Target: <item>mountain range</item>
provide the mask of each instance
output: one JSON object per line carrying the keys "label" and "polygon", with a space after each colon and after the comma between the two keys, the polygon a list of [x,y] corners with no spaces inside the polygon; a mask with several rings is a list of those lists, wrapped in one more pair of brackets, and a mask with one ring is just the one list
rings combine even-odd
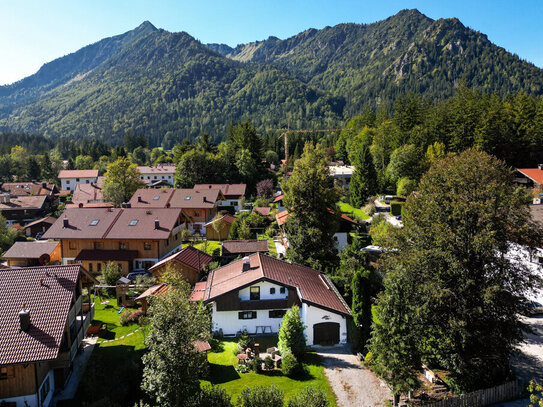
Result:
{"label": "mountain range", "polygon": [[149,136],[151,145],[162,145],[167,148],[182,138],[193,138],[205,131],[217,140],[225,136],[229,123],[249,117],[260,131],[289,127],[294,128],[337,127],[369,105],[374,107],[411,90],[433,100],[450,97],[461,80],[485,92],[543,94],[543,71],[490,42],[486,36],[465,26],[457,18],[433,20],[415,10],[404,10],[388,19],[370,24],[342,24],[321,29],[309,29],[285,40],[274,37],[233,47],[223,44],[203,44],[185,32],[173,33],[155,27],[149,22],[118,36],[104,39],[42,66],[37,73],[13,84],[0,87],[0,131],[40,133],[54,137],[96,137],[116,144],[128,131]]}

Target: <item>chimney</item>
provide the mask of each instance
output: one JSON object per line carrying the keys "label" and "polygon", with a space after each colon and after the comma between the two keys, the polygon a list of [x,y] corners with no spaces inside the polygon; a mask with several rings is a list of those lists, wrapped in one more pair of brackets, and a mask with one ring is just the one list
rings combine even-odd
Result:
{"label": "chimney", "polygon": [[83,208],[84,206],[84,205],[81,201],[78,205],[79,208]]}
{"label": "chimney", "polygon": [[171,206],[172,205],[168,202],[167,204],[166,202],[166,208],[170,208]]}
{"label": "chimney", "polygon": [[156,230],[160,228],[159,221],[159,220],[157,217],[154,222],[154,229]]}
{"label": "chimney", "polygon": [[538,169],[543,171],[543,164],[538,164]]}
{"label": "chimney", "polygon": [[138,195],[137,198],[137,202],[142,202],[142,199],[140,195]]}
{"label": "chimney", "polygon": [[46,188],[47,187],[47,183],[46,182],[42,182],[42,188]]}
{"label": "chimney", "polygon": [[250,258],[249,256],[245,256],[243,259],[242,272],[245,272],[249,270],[250,268]]}
{"label": "chimney", "polygon": [[27,331],[29,328],[31,324],[30,317],[30,311],[26,308],[26,304],[23,304],[22,310],[18,312],[20,324],[20,330],[23,331]]}
{"label": "chimney", "polygon": [[63,220],[63,227],[65,228],[69,227],[69,222],[67,217],[65,216]]}
{"label": "chimney", "polygon": [[213,188],[212,187],[212,185],[209,185],[209,189]]}

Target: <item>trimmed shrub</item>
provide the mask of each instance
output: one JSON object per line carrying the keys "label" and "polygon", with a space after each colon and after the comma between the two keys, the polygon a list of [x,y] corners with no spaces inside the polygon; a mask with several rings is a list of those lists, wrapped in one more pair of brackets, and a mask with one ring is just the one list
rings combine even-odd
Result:
{"label": "trimmed shrub", "polygon": [[283,401],[284,393],[274,385],[262,386],[244,388],[238,400],[238,405],[241,407],[260,407],[264,406],[269,407],[283,407],[284,405]]}
{"label": "trimmed shrub", "polygon": [[125,309],[119,316],[119,322],[121,326],[126,326],[132,323],[131,318],[130,320],[131,312]]}
{"label": "trimmed shrub", "polygon": [[284,376],[289,376],[289,377],[294,375],[298,373],[300,369],[300,365],[297,360],[295,356],[290,352],[287,352],[283,357],[282,359],[281,370]]}
{"label": "trimmed shrub", "polygon": [[402,210],[404,203],[405,202],[393,201],[392,201],[390,205],[391,210],[391,214],[392,216],[396,216],[401,215]]}
{"label": "trimmed shrub", "polygon": [[202,387],[201,391],[195,396],[193,398],[188,404],[189,407],[234,407],[230,399],[230,395],[222,388],[218,386],[211,386],[207,385]]}
{"label": "trimmed shrub", "polygon": [[138,323],[141,317],[145,315],[144,314],[143,310],[138,310],[129,314],[129,321],[133,323]]}
{"label": "trimmed shrub", "polygon": [[329,403],[325,393],[319,389],[313,386],[308,386],[303,389],[301,393],[292,397],[287,403],[287,407],[328,407]]}
{"label": "trimmed shrub", "polygon": [[261,358],[257,356],[258,357],[256,357],[248,362],[247,363],[248,368],[253,371],[256,373],[260,373],[262,370],[262,364],[263,362]]}
{"label": "trimmed shrub", "polygon": [[299,309],[297,306],[293,306],[285,315],[281,323],[278,338],[278,347],[282,354],[284,354],[290,351],[297,357],[301,356],[305,351],[306,344],[305,340],[304,331],[305,327],[304,326],[299,313]]}
{"label": "trimmed shrub", "polygon": [[243,331],[238,340],[238,346],[241,351],[245,351],[247,347],[251,347],[252,348],[254,344],[254,339],[248,336],[247,331]]}
{"label": "trimmed shrub", "polygon": [[269,356],[267,356],[264,360],[265,369],[270,370],[274,369],[275,365],[273,359]]}

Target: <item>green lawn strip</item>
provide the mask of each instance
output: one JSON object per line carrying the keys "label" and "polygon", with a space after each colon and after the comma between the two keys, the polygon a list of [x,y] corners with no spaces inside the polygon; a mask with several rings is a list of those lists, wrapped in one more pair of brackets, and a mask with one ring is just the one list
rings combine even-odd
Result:
{"label": "green lawn strip", "polygon": [[[221,242],[212,240],[208,240],[206,246],[206,241],[201,241],[197,243],[191,244],[197,249],[207,253],[207,254],[212,255],[214,250],[218,248],[219,249],[221,249]],[[192,245],[189,243],[183,243],[182,246],[184,248],[190,245]]]}
{"label": "green lawn strip", "polygon": [[[253,372],[240,374],[235,369],[237,362],[237,358],[235,354],[237,349],[237,343],[233,341],[221,341],[219,344],[219,349],[208,353],[208,360],[210,364],[210,375],[209,380],[203,380],[201,384],[209,384],[218,385],[225,389],[231,396],[235,403],[244,388],[249,387],[268,385],[273,384],[284,392],[286,400],[299,393],[307,386],[312,385],[324,391],[327,395],[331,406],[336,406],[335,397],[330,385],[324,374],[324,370],[319,356],[312,352],[307,353],[302,360],[305,368],[305,373],[295,378],[290,378],[282,375],[281,371],[265,372],[258,374]],[[266,345],[261,344],[261,350],[265,350]]]}
{"label": "green lawn strip", "polygon": [[347,203],[343,202],[338,202],[337,204],[342,213],[343,213],[348,216],[353,216],[358,219],[361,220],[369,219],[369,217],[365,212],[360,209],[358,209],[353,207]]}
{"label": "green lawn strip", "polygon": [[[99,338],[98,341],[117,339],[136,330],[139,326],[135,322],[126,326],[120,326],[119,319],[120,314],[117,314],[121,307],[118,307],[114,298],[110,298],[102,297],[102,300],[110,302],[106,304],[101,304],[100,298],[96,296],[95,307],[94,323],[106,323],[107,325],[108,334],[103,338]],[[137,308],[124,308],[132,313],[137,310]]]}
{"label": "green lawn strip", "polygon": [[273,256],[277,256],[277,252],[274,240],[273,238],[268,238],[266,235],[262,234],[257,234],[257,239],[260,240],[268,240],[268,244],[269,254]]}

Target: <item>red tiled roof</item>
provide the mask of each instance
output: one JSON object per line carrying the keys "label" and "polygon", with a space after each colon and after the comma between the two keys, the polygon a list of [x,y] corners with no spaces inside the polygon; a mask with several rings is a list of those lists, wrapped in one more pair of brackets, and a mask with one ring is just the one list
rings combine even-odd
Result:
{"label": "red tiled roof", "polygon": [[97,178],[98,176],[98,170],[94,170],[92,169],[90,170],[61,170],[58,176],[59,179],[67,178],[71,179],[72,178]]}
{"label": "red tiled roof", "polygon": [[78,254],[75,259],[76,261],[85,260],[89,260],[94,261],[98,260],[105,261],[131,261],[138,256],[138,250],[117,250],[83,249]]}
{"label": "red tiled roof", "polygon": [[203,269],[212,259],[213,257],[191,246],[187,246],[181,250],[163,259],[155,264],[149,269],[150,271],[154,270],[166,263],[172,261],[177,261],[199,271]]}
{"label": "red tiled roof", "polygon": [[166,208],[166,207],[187,209],[191,208],[198,209],[211,209],[215,207],[219,197],[220,191],[216,190],[201,192],[190,189],[183,189],[165,188],[163,189],[138,189],[134,194],[130,200],[130,204],[132,208]]}
{"label": "red tiled roof", "polygon": [[[81,265],[62,265],[3,270],[0,274],[0,339],[0,365],[24,363],[56,359],[58,355],[60,345],[79,274],[83,270]],[[31,327],[26,331],[21,331],[18,313],[22,309],[23,303],[30,312]]]}
{"label": "red tiled roof", "polygon": [[289,214],[287,210],[285,210],[276,214],[276,219],[279,226],[282,226],[286,221],[290,215]]}
{"label": "red tiled roof", "polygon": [[175,174],[176,170],[176,165],[172,163],[167,163],[169,164],[164,163],[166,164],[159,164],[156,166],[138,166],[136,167],[140,174],[154,174],[152,175],[159,174]]}
{"label": "red tiled roof", "polygon": [[34,196],[32,195],[23,195],[21,196],[12,196],[9,198],[9,202],[4,203],[0,203],[0,210],[5,211],[27,209],[42,209],[47,198],[47,196],[43,195]]}
{"label": "red tiled roof", "polygon": [[50,217],[46,217],[36,220],[25,225],[24,228],[26,229],[39,224],[42,223],[53,224],[57,219],[57,218],[49,216]]}
{"label": "red tiled roof", "polygon": [[197,184],[194,186],[194,190],[199,191],[213,190],[215,189],[221,191],[223,195],[227,198],[239,198],[245,195],[246,188],[246,184]]}
{"label": "red tiled roof", "polygon": [[246,253],[267,252],[269,251],[268,242],[267,240],[231,240],[222,242],[223,254],[239,254]]}
{"label": "red tiled roof", "polygon": [[[65,210],[64,215],[54,223],[43,236],[44,239],[159,239],[168,239],[180,215],[180,209],[173,209],[111,208],[75,208]],[[159,220],[159,228],[155,230],[155,220]],[[64,219],[68,220],[68,227],[64,227]],[[95,225],[91,226],[92,221],[97,221]],[[134,225],[130,226],[131,221],[135,221]]]}
{"label": "red tiled roof", "polygon": [[90,203],[94,203],[103,201],[102,184],[96,183],[91,183],[87,184],[76,184],[73,194],[72,201],[75,204],[83,203],[85,204]]}
{"label": "red tiled roof", "polygon": [[529,168],[527,169],[518,169],[516,170],[520,172],[538,184],[543,184],[543,171],[538,168]]}
{"label": "red tiled roof", "polygon": [[66,205],[66,209],[83,208],[112,208],[115,206],[111,203],[105,202],[85,203],[79,202],[81,203],[71,203]]}
{"label": "red tiled roof", "polygon": [[169,288],[167,284],[159,284],[149,288],[134,300],[137,301],[141,300],[150,296],[155,296],[155,297],[160,295],[167,291],[168,291]]}
{"label": "red tiled roof", "polygon": [[269,207],[254,207],[253,210],[253,212],[256,212],[264,216],[269,216],[271,211],[271,208]]}
{"label": "red tiled roof", "polygon": [[192,292],[189,298],[189,301],[199,301],[203,299],[206,287],[207,281],[202,281],[204,282],[198,282],[196,283]]}
{"label": "red tiled roof", "polygon": [[41,255],[46,254],[50,255],[58,246],[61,243],[54,241],[35,241],[31,242],[16,242],[4,253],[3,258],[24,258],[35,259],[40,258]]}
{"label": "red tiled roof", "polygon": [[284,195],[282,194],[278,196],[272,201],[275,203],[280,202],[282,199],[283,201]]}
{"label": "red tiled roof", "polygon": [[50,183],[44,182],[18,182],[16,183],[5,183],[0,186],[0,193],[10,193],[13,195],[21,196],[24,195],[50,195],[58,191],[57,190],[56,185]]}
{"label": "red tiled roof", "polygon": [[195,341],[191,343],[194,345],[194,346],[197,352],[202,353],[200,352],[205,352],[211,350],[211,347],[208,341]]}
{"label": "red tiled roof", "polygon": [[261,280],[266,280],[297,289],[301,301],[346,315],[350,315],[351,311],[328,277],[322,273],[307,267],[286,262],[260,253],[250,255],[250,269],[244,272],[242,271],[243,259],[234,262],[211,272],[207,281],[203,299],[207,303],[227,293],[241,288]]}
{"label": "red tiled roof", "polygon": [[215,222],[220,220],[226,223],[231,224],[238,219],[234,216],[229,214],[226,214],[219,218],[216,218],[206,223],[206,226],[210,225]]}

